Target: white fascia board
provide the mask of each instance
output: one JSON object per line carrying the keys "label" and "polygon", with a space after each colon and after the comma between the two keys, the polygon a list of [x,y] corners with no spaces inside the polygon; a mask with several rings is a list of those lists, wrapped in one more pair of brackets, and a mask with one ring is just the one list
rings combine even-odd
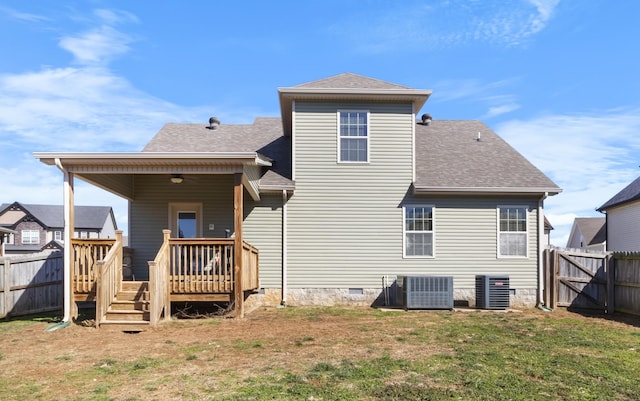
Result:
{"label": "white fascia board", "polygon": [[228,163],[251,164],[262,166],[272,166],[272,160],[256,152],[148,152],[125,153],[73,152],[65,153],[47,152],[35,152],[33,156],[45,164],[54,165],[57,158],[63,163],[72,163],[94,162],[94,164],[100,164],[100,162],[121,162],[134,161],[140,163],[156,161],[160,161],[180,163],[182,161],[199,161],[208,160]]}
{"label": "white fascia board", "polygon": [[513,195],[516,194],[546,194],[549,196],[553,196],[563,191],[559,188],[544,188],[522,187],[449,187],[426,187],[414,186],[414,194],[419,195],[428,195],[432,194],[437,195],[459,195],[482,194],[494,195],[505,194]]}

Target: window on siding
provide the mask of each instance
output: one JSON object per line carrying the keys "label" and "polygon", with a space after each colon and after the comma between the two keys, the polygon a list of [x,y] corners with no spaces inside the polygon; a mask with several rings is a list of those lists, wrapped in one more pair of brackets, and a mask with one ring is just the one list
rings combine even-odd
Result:
{"label": "window on siding", "polygon": [[21,232],[21,236],[22,244],[27,245],[36,245],[40,243],[40,234],[38,230],[22,230]]}
{"label": "window on siding", "polygon": [[499,222],[498,226],[499,244],[499,256],[506,257],[527,257],[527,240],[528,236],[527,225],[527,212],[528,208],[524,206],[503,206],[498,208],[499,212]]}
{"label": "window on siding", "polygon": [[338,142],[339,162],[369,162],[369,157],[368,111],[339,111],[339,140]]}
{"label": "window on siding", "polygon": [[62,231],[55,231],[54,234],[54,240],[58,241],[62,241]]}
{"label": "window on siding", "polygon": [[81,231],[80,234],[80,238],[83,239],[87,239],[89,238],[88,234],[89,233],[85,231]]}
{"label": "window on siding", "polygon": [[407,206],[403,208],[404,220],[404,257],[430,257],[434,255],[434,233],[433,229],[434,215],[434,208],[430,206]]}

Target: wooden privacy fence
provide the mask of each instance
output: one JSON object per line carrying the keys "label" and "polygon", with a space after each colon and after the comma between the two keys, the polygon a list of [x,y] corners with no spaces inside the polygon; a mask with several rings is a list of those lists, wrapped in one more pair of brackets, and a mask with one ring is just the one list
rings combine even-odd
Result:
{"label": "wooden privacy fence", "polygon": [[0,318],[9,315],[14,316],[58,310],[62,310],[63,294],[63,252],[55,252],[48,254],[17,256],[0,258]]}
{"label": "wooden privacy fence", "polygon": [[545,272],[545,287],[544,296],[546,305],[552,308],[561,307],[567,307],[592,310],[608,313],[612,313],[616,311],[640,315],[640,253],[589,253],[578,251],[547,249],[544,254]]}

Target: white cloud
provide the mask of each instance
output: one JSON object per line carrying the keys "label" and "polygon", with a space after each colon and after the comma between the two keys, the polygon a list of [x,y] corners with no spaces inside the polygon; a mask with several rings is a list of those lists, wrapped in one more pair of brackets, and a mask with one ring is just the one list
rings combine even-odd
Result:
{"label": "white cloud", "polygon": [[47,21],[50,19],[47,17],[42,15],[30,13],[21,12],[14,9],[8,7],[4,7],[0,6],[0,14],[4,14],[13,19],[29,22],[38,22]]}
{"label": "white cloud", "polygon": [[508,104],[503,104],[499,106],[494,106],[490,107],[484,118],[490,118],[494,117],[514,111],[520,108],[520,105],[516,103],[506,103]]}
{"label": "white cloud", "polygon": [[461,46],[469,46],[479,42],[505,46],[516,46],[521,45],[548,26],[559,0],[530,0],[514,2],[494,1],[471,2],[465,1],[453,1],[431,2],[427,4],[405,3],[393,3],[393,8],[380,15],[367,15],[365,19],[360,16],[361,23],[354,22],[352,16],[348,16],[348,20],[333,26],[332,31],[343,38],[347,38],[356,43],[363,52],[378,53],[397,51],[439,49]]}
{"label": "white cloud", "polygon": [[560,186],[564,189],[561,194],[548,198],[546,202],[546,211],[549,215],[551,223],[556,229],[554,241],[555,245],[564,245],[574,217],[602,216],[594,210],[600,206],[640,175],[638,167],[640,160],[640,136],[636,134],[640,129],[640,108],[626,110],[609,110],[598,114],[566,115],[547,115],[524,121],[516,120],[508,121],[497,126],[496,130],[499,134]]}

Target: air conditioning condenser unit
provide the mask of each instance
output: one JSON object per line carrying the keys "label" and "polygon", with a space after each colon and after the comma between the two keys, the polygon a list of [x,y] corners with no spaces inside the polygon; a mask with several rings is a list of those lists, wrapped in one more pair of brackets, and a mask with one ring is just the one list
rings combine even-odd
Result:
{"label": "air conditioning condenser unit", "polygon": [[476,301],[476,308],[483,309],[508,309],[510,305],[510,293],[509,276],[497,275],[477,275],[475,279]]}
{"label": "air conditioning condenser unit", "polygon": [[406,309],[453,309],[454,304],[453,295],[453,276],[398,276],[396,281],[397,289],[397,293],[396,298],[400,305]]}

